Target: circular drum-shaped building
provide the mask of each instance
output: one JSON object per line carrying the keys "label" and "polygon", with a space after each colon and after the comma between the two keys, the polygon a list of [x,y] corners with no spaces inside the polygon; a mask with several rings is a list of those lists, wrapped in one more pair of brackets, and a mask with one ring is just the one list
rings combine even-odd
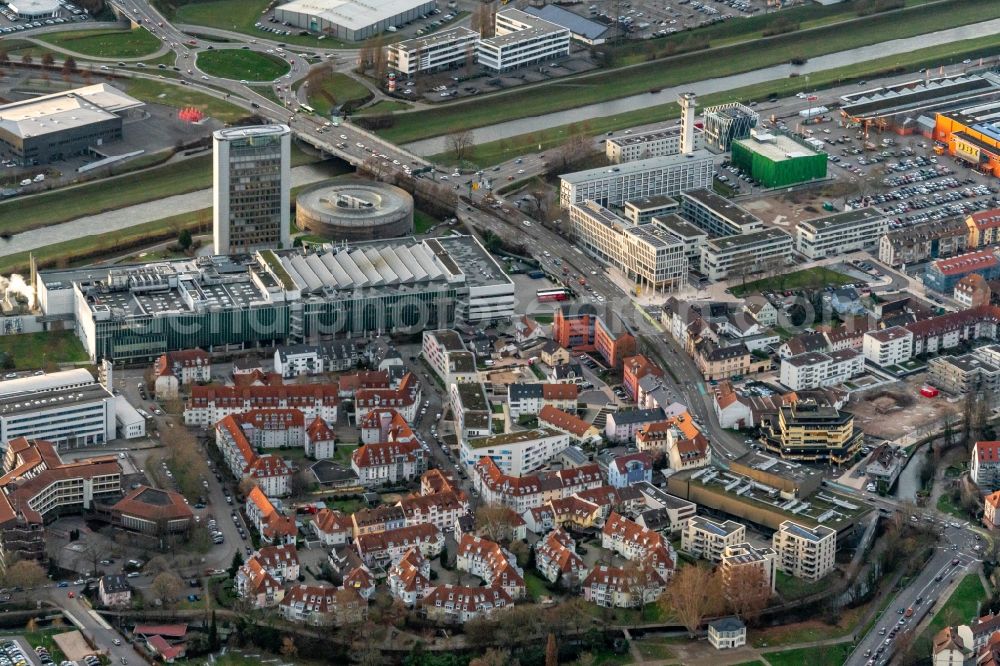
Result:
{"label": "circular drum-shaped building", "polygon": [[388,184],[371,181],[351,179],[340,179],[319,183],[301,191],[296,198],[296,224],[300,230],[331,240],[362,241],[409,235],[414,232],[413,217],[414,206],[412,196],[400,188]]}

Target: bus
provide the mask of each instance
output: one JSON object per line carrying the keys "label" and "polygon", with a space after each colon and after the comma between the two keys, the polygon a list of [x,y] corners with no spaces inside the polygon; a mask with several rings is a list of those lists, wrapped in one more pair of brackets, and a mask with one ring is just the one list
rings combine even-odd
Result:
{"label": "bus", "polygon": [[569,292],[565,289],[549,289],[547,290],[538,290],[536,293],[537,300],[540,302],[545,302],[564,301],[569,299]]}
{"label": "bus", "polygon": [[315,110],[310,106],[305,104],[301,104],[299,108],[301,112],[302,111],[311,114],[315,114]]}

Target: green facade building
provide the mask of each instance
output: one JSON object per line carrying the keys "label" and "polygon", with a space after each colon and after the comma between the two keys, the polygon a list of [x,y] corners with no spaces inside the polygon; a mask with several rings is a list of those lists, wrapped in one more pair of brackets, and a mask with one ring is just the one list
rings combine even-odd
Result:
{"label": "green facade building", "polygon": [[769,188],[779,188],[819,179],[827,178],[827,158],[825,153],[817,152],[787,136],[759,133],[748,138],[736,140],[732,143],[732,163],[764,187]]}

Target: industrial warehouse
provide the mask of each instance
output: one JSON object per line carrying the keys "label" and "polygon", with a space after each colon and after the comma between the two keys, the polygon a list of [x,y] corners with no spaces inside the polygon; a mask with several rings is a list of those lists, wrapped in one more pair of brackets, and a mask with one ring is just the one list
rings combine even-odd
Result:
{"label": "industrial warehouse", "polygon": [[390,0],[380,3],[367,3],[355,0],[295,0],[275,8],[274,14],[277,21],[303,29],[328,35],[335,38],[351,41],[360,41],[383,33],[390,27],[405,24],[434,10],[437,4],[432,0]]}
{"label": "industrial warehouse", "polygon": [[75,328],[91,358],[133,362],[152,360],[164,352],[199,347],[208,351],[226,351],[302,343],[336,335],[363,336],[398,331],[449,328],[461,324],[481,326],[512,317],[514,304],[514,284],[477,240],[463,235],[420,241],[412,239],[322,247],[319,251],[292,250],[280,251],[262,250],[251,255],[218,256],[108,268],[41,272],[36,281],[39,306],[45,316],[75,321]]}
{"label": "industrial warehouse", "polygon": [[142,102],[107,84],[96,84],[0,106],[0,156],[25,166],[45,164],[75,155],[85,154],[122,137],[125,118],[143,106]]}

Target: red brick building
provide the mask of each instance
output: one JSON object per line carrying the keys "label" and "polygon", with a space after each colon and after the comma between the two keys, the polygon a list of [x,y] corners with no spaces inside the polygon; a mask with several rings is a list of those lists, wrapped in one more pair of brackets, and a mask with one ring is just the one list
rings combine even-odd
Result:
{"label": "red brick building", "polygon": [[597,352],[610,367],[618,368],[622,366],[625,359],[635,355],[636,344],[634,336],[624,331],[615,334],[600,317],[590,314],[568,314],[561,309],[556,311],[552,327],[552,338],[563,347],[575,352]]}

